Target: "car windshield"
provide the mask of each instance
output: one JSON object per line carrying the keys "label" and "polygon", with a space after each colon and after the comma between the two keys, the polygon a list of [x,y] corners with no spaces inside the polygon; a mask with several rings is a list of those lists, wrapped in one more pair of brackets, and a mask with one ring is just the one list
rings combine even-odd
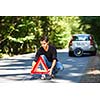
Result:
{"label": "car windshield", "polygon": [[89,39],[90,41],[89,36],[73,36],[73,41],[89,41]]}

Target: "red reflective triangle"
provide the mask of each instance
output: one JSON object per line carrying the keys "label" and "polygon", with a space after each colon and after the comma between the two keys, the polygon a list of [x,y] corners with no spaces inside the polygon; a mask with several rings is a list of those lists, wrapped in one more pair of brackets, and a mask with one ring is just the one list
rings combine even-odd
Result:
{"label": "red reflective triangle", "polygon": [[[32,67],[31,74],[49,74],[48,68],[44,61],[42,57],[40,56],[34,67],[33,68]],[[40,64],[41,64],[44,70],[38,69],[38,68]]]}

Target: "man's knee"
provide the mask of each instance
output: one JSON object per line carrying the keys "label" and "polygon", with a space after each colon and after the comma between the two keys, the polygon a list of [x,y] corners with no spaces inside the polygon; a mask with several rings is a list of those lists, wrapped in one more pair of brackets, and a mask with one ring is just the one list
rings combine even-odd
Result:
{"label": "man's knee", "polygon": [[59,62],[57,62],[56,66],[58,70],[64,70],[64,66]]}
{"label": "man's knee", "polygon": [[40,58],[41,56],[44,60],[45,59],[45,55],[40,55]]}

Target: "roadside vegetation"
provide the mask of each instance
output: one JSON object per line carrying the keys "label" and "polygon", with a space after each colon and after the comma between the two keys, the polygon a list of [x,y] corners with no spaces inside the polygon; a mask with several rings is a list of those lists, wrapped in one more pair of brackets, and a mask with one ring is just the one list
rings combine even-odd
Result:
{"label": "roadside vegetation", "polygon": [[94,37],[98,45],[100,51],[100,43],[99,38],[100,40],[100,33],[99,35],[100,29],[100,17],[96,16],[0,16],[0,57],[2,57],[4,53],[10,56],[27,53],[34,52],[40,45],[39,40],[41,35],[48,35],[50,40],[50,43],[55,45],[58,49],[66,48],[67,47],[72,34],[81,33],[85,33],[92,34]]}

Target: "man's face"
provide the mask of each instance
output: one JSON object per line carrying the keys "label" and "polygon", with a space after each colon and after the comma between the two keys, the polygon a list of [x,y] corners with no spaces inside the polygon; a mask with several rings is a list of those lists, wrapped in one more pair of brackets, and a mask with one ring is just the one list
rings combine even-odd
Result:
{"label": "man's face", "polygon": [[41,46],[44,48],[46,48],[48,44],[48,41],[47,43],[44,39],[43,41],[40,41]]}

